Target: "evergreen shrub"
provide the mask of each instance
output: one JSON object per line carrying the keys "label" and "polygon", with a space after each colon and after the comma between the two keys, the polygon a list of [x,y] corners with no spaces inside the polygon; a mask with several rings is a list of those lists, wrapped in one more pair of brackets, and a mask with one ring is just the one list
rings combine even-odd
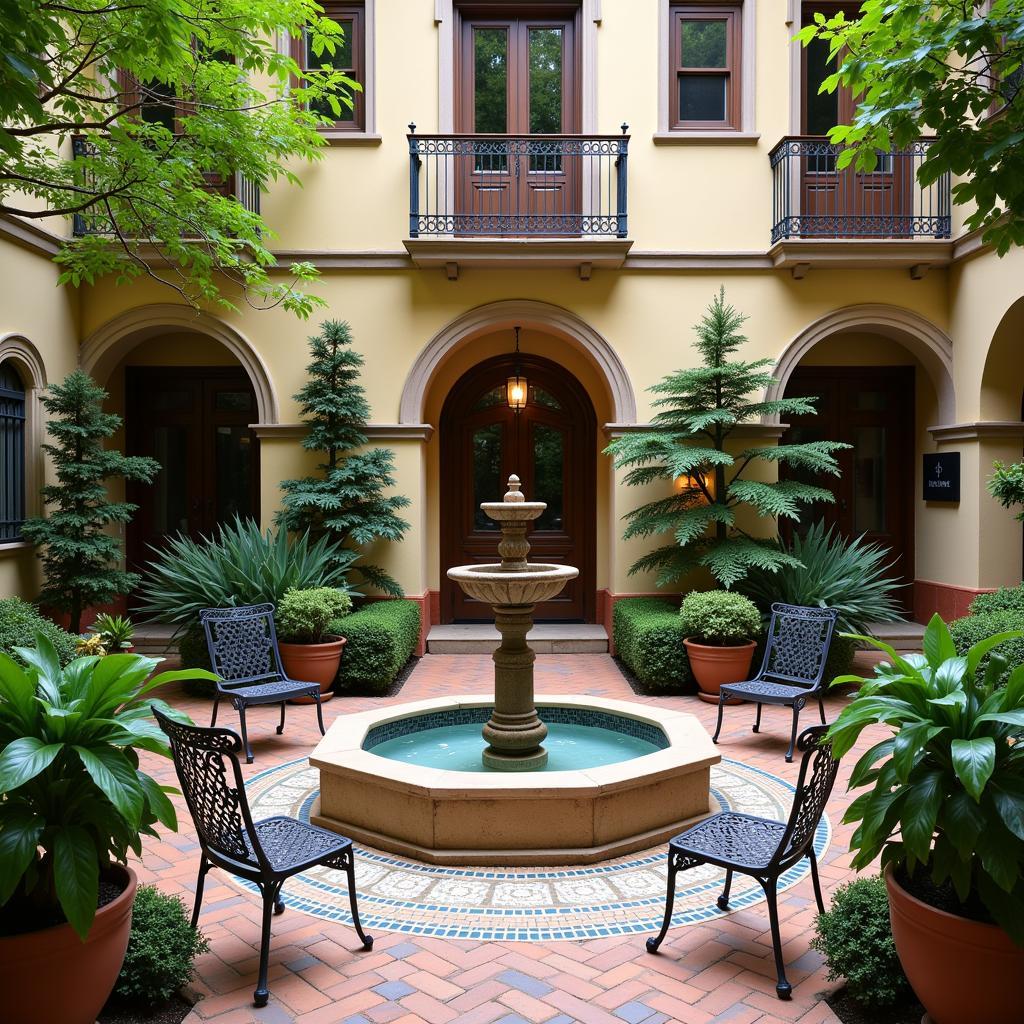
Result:
{"label": "evergreen shrub", "polygon": [[404,599],[391,599],[370,602],[360,610],[335,621],[329,626],[329,632],[344,636],[347,642],[343,652],[336,684],[339,690],[382,694],[390,686],[415,650],[419,639],[421,624],[420,608],[416,602]]}
{"label": "evergreen shrub", "polygon": [[714,590],[705,592],[692,592],[684,598],[679,613],[684,634],[698,643],[715,646],[739,646],[756,639],[762,630],[761,616],[755,604],[743,595],[721,590]]}
{"label": "evergreen shrub", "polygon": [[1024,614],[1024,584],[1013,587],[1002,587],[990,593],[978,594],[971,603],[969,610],[971,615],[977,615],[985,613],[1009,611]]}
{"label": "evergreen shrub", "polygon": [[34,606],[18,597],[0,599],[0,651],[11,656],[22,665],[26,664],[22,658],[14,653],[15,647],[32,648],[36,646],[36,635],[42,633],[53,645],[57,652],[61,665],[65,665],[75,658],[77,638],[41,615]]}
{"label": "evergreen shrub", "polygon": [[317,644],[323,642],[325,637],[332,633],[332,625],[350,612],[352,603],[348,593],[328,586],[308,589],[291,588],[284,594],[275,611],[275,624],[279,642],[305,644]]}
{"label": "evergreen shrub", "polygon": [[[950,632],[958,654],[963,655],[975,644],[1001,633],[1024,629],[1024,610],[1001,610],[969,615],[949,623]],[[1012,669],[1024,663],[1024,638],[1013,638],[998,644],[993,650],[1007,659],[1007,668],[1001,680],[1004,684]],[[985,655],[979,667],[979,673],[984,675],[990,655]]]}
{"label": "evergreen shrub", "polygon": [[642,684],[653,689],[668,691],[692,693],[696,689],[683,644],[685,634],[678,608],[667,601],[655,598],[629,598],[615,602],[613,616],[613,640],[617,655]]}

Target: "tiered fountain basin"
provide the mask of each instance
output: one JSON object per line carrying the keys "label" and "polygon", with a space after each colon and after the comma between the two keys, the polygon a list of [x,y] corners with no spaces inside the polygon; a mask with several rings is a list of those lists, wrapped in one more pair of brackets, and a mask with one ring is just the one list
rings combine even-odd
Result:
{"label": "tiered fountain basin", "polygon": [[[525,772],[489,771],[479,766],[480,730],[495,704],[492,696],[476,695],[426,700],[340,717],[313,751],[309,763],[320,771],[320,794],[311,811],[311,821],[370,846],[435,864],[552,865],[591,863],[659,844],[710,812],[710,770],[721,758],[697,718],[686,713],[590,696],[548,696],[535,701],[540,717],[549,727],[550,762],[546,770]],[[558,765],[580,760],[578,739],[590,733],[589,759],[613,763],[563,769]],[[437,745],[460,746],[467,729],[475,734],[476,751],[468,757]],[[418,760],[436,764],[451,759],[461,770],[426,766]]]}

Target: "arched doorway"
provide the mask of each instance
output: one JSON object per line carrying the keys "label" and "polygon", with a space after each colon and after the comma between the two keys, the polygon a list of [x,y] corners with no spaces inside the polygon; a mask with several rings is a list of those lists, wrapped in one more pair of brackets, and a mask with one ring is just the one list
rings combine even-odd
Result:
{"label": "arched doorway", "polygon": [[[491,562],[496,558],[497,528],[478,508],[481,501],[501,500],[509,474],[519,474],[528,498],[546,501],[549,506],[530,534],[531,560],[576,565],[581,573],[557,598],[536,608],[537,620],[593,621],[595,612],[596,488],[593,467],[596,442],[596,415],[589,397],[579,381],[558,364],[541,356],[523,355],[517,362],[529,385],[527,405],[517,414],[507,405],[505,387],[517,364],[514,356],[500,355],[478,364],[459,379],[446,397],[440,420],[440,509],[442,565]],[[443,576],[441,582],[441,613],[443,622],[491,619],[491,610],[467,598]]]}

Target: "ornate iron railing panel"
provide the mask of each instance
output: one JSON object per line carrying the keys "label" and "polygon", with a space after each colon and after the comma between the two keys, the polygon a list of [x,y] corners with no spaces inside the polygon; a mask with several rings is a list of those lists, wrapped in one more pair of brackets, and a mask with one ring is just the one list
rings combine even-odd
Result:
{"label": "ornate iron railing panel", "polygon": [[628,125],[619,136],[541,135],[416,135],[413,123],[408,136],[410,163],[409,237],[429,236],[472,237],[528,237],[573,238],[583,236],[627,237],[627,197]]}
{"label": "ornate iron railing panel", "polygon": [[880,239],[949,238],[951,233],[950,175],[946,173],[929,186],[918,182],[918,170],[926,157],[931,140],[921,139],[902,149],[879,153],[876,168],[870,172],[838,167],[838,157],[843,147],[820,137],[784,137],[770,152],[773,187],[772,243],[787,239]]}
{"label": "ornate iron railing panel", "polygon": [[25,412],[26,398],[25,391],[13,367],[9,364],[0,364],[0,543],[8,543],[20,540],[22,524],[25,518],[25,492],[26,484],[25,461]]}
{"label": "ornate iron railing panel", "polygon": [[[258,214],[260,210],[260,188],[240,173],[236,173],[231,180],[226,181],[217,175],[206,175],[208,191],[235,197],[245,210]],[[93,234],[116,234],[111,218],[104,213],[91,210],[87,212],[75,214],[73,218],[73,234],[77,237]],[[97,151],[95,143],[85,136],[72,136],[72,154],[75,158],[95,155]],[[92,184],[91,175],[87,167],[83,167],[79,173],[81,183]]]}

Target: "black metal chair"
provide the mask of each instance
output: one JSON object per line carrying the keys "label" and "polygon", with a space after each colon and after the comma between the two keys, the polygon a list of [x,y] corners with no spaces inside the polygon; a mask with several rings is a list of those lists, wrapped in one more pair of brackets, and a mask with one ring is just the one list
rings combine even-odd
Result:
{"label": "black metal chair", "polygon": [[271,913],[283,913],[282,885],[290,877],[319,864],[345,871],[354,927],[366,951],[372,949],[374,939],[363,932],[358,913],[352,840],[283,815],[253,822],[237,755],[241,748],[241,738],[231,730],[189,726],[173,721],[154,708],[156,719],[169,738],[177,776],[197,831],[202,850],[191,926],[198,926],[206,873],[214,866],[256,883],[263,898],[262,928],[258,982],[254,994],[255,1006],[265,1006],[270,995],[267,984]]}
{"label": "black metal chair", "polygon": [[241,735],[248,765],[254,760],[246,725],[246,708],[255,705],[280,704],[280,722],[276,730],[278,735],[283,733],[287,700],[297,697],[314,698],[320,732],[324,734],[320,686],[315,683],[292,680],[286,675],[281,660],[273,618],[274,606],[269,604],[203,609],[200,613],[213,672],[221,678],[216,687],[211,726],[216,727],[220,699],[228,699],[239,714]]}
{"label": "black metal chair", "polygon": [[817,699],[822,725],[826,722],[823,698],[826,682],[824,676],[837,615],[837,610],[826,608],[812,608],[777,603],[773,604],[763,660],[757,675],[751,680],[721,685],[717,724],[713,739],[716,744],[722,727],[724,709],[728,700],[734,698],[755,702],[757,706],[755,722],[752,731],[757,734],[760,729],[762,706],[766,704],[792,708],[792,728],[789,748],[784,759],[791,763],[798,732],[800,712],[810,699]]}
{"label": "black metal chair", "polygon": [[777,976],[776,992],[780,999],[790,999],[792,988],[785,975],[778,916],[777,893],[778,878],[803,858],[809,857],[816,903],[821,912],[824,908],[813,843],[817,828],[835,781],[839,762],[833,757],[830,744],[822,742],[827,726],[815,726],[805,730],[799,738],[798,745],[803,754],[792,808],[787,823],[733,812],[723,812],[711,816],[669,842],[667,896],[664,920],[659,934],[646,942],[648,953],[656,953],[670,926],[675,896],[676,874],[704,863],[726,868],[724,890],[717,900],[718,908],[726,912],[734,871],[754,877],[764,890],[767,899]]}

